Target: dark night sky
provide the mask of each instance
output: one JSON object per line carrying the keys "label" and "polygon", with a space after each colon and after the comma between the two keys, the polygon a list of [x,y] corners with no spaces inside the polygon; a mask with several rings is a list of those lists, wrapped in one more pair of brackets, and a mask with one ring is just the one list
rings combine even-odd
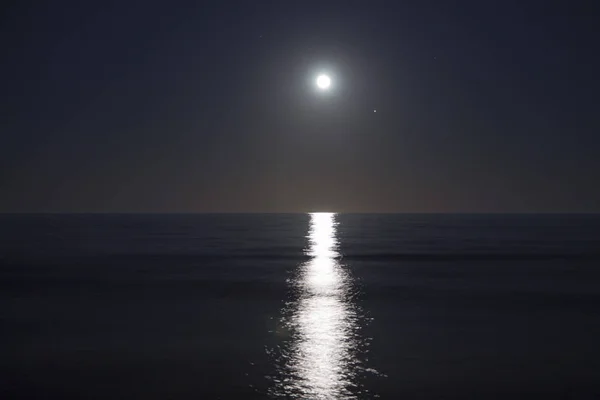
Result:
{"label": "dark night sky", "polygon": [[[293,1],[74,1],[17,2],[2,11],[0,212],[105,211],[109,212],[300,211],[316,210],[400,212],[600,212],[600,102],[599,7],[594,2],[525,0],[481,1]],[[336,86],[327,94],[317,92],[312,81],[320,70],[330,71]]]}

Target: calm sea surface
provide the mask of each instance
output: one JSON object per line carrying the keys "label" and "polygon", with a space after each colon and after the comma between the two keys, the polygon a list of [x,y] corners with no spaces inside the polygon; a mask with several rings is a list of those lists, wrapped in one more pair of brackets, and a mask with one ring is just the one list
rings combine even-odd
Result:
{"label": "calm sea surface", "polygon": [[0,215],[0,398],[89,399],[186,399],[195,398],[384,399],[510,398],[583,399],[600,398],[600,215],[362,215],[320,214],[128,215]]}

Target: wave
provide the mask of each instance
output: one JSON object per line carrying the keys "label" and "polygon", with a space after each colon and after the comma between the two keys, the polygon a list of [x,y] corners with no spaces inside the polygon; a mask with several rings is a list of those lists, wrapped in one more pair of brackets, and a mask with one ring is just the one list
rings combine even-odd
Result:
{"label": "wave", "polygon": [[[270,261],[285,260],[299,262],[305,262],[310,260],[312,256],[300,253],[260,252],[224,252],[217,253],[120,253],[104,254],[82,253],[26,254],[6,254],[0,257],[0,265],[4,266],[26,262],[30,264],[70,264],[83,262],[87,265],[132,263],[137,264],[141,263],[158,264],[165,262],[175,262],[185,264],[195,264],[204,262],[256,260]],[[498,261],[591,260],[600,260],[600,252],[433,252],[427,253],[405,252],[387,252],[385,253],[342,253],[332,258],[345,263],[354,261],[379,262],[441,262],[464,261]]]}

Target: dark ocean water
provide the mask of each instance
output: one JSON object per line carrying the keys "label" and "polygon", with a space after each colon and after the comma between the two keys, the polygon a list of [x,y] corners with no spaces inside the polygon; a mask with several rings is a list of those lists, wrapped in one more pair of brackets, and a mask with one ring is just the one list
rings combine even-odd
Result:
{"label": "dark ocean water", "polygon": [[373,215],[291,214],[239,215],[0,215],[0,398],[89,399],[287,398],[302,399],[404,398],[409,399],[516,398],[577,399],[600,398],[600,215]]}

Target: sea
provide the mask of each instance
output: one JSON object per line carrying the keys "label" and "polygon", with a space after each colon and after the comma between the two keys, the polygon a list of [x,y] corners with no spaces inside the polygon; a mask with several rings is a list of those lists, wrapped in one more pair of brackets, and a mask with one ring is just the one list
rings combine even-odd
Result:
{"label": "sea", "polygon": [[532,399],[600,399],[600,215],[456,214],[356,214],[312,213],[298,214],[0,214],[0,399]]}

